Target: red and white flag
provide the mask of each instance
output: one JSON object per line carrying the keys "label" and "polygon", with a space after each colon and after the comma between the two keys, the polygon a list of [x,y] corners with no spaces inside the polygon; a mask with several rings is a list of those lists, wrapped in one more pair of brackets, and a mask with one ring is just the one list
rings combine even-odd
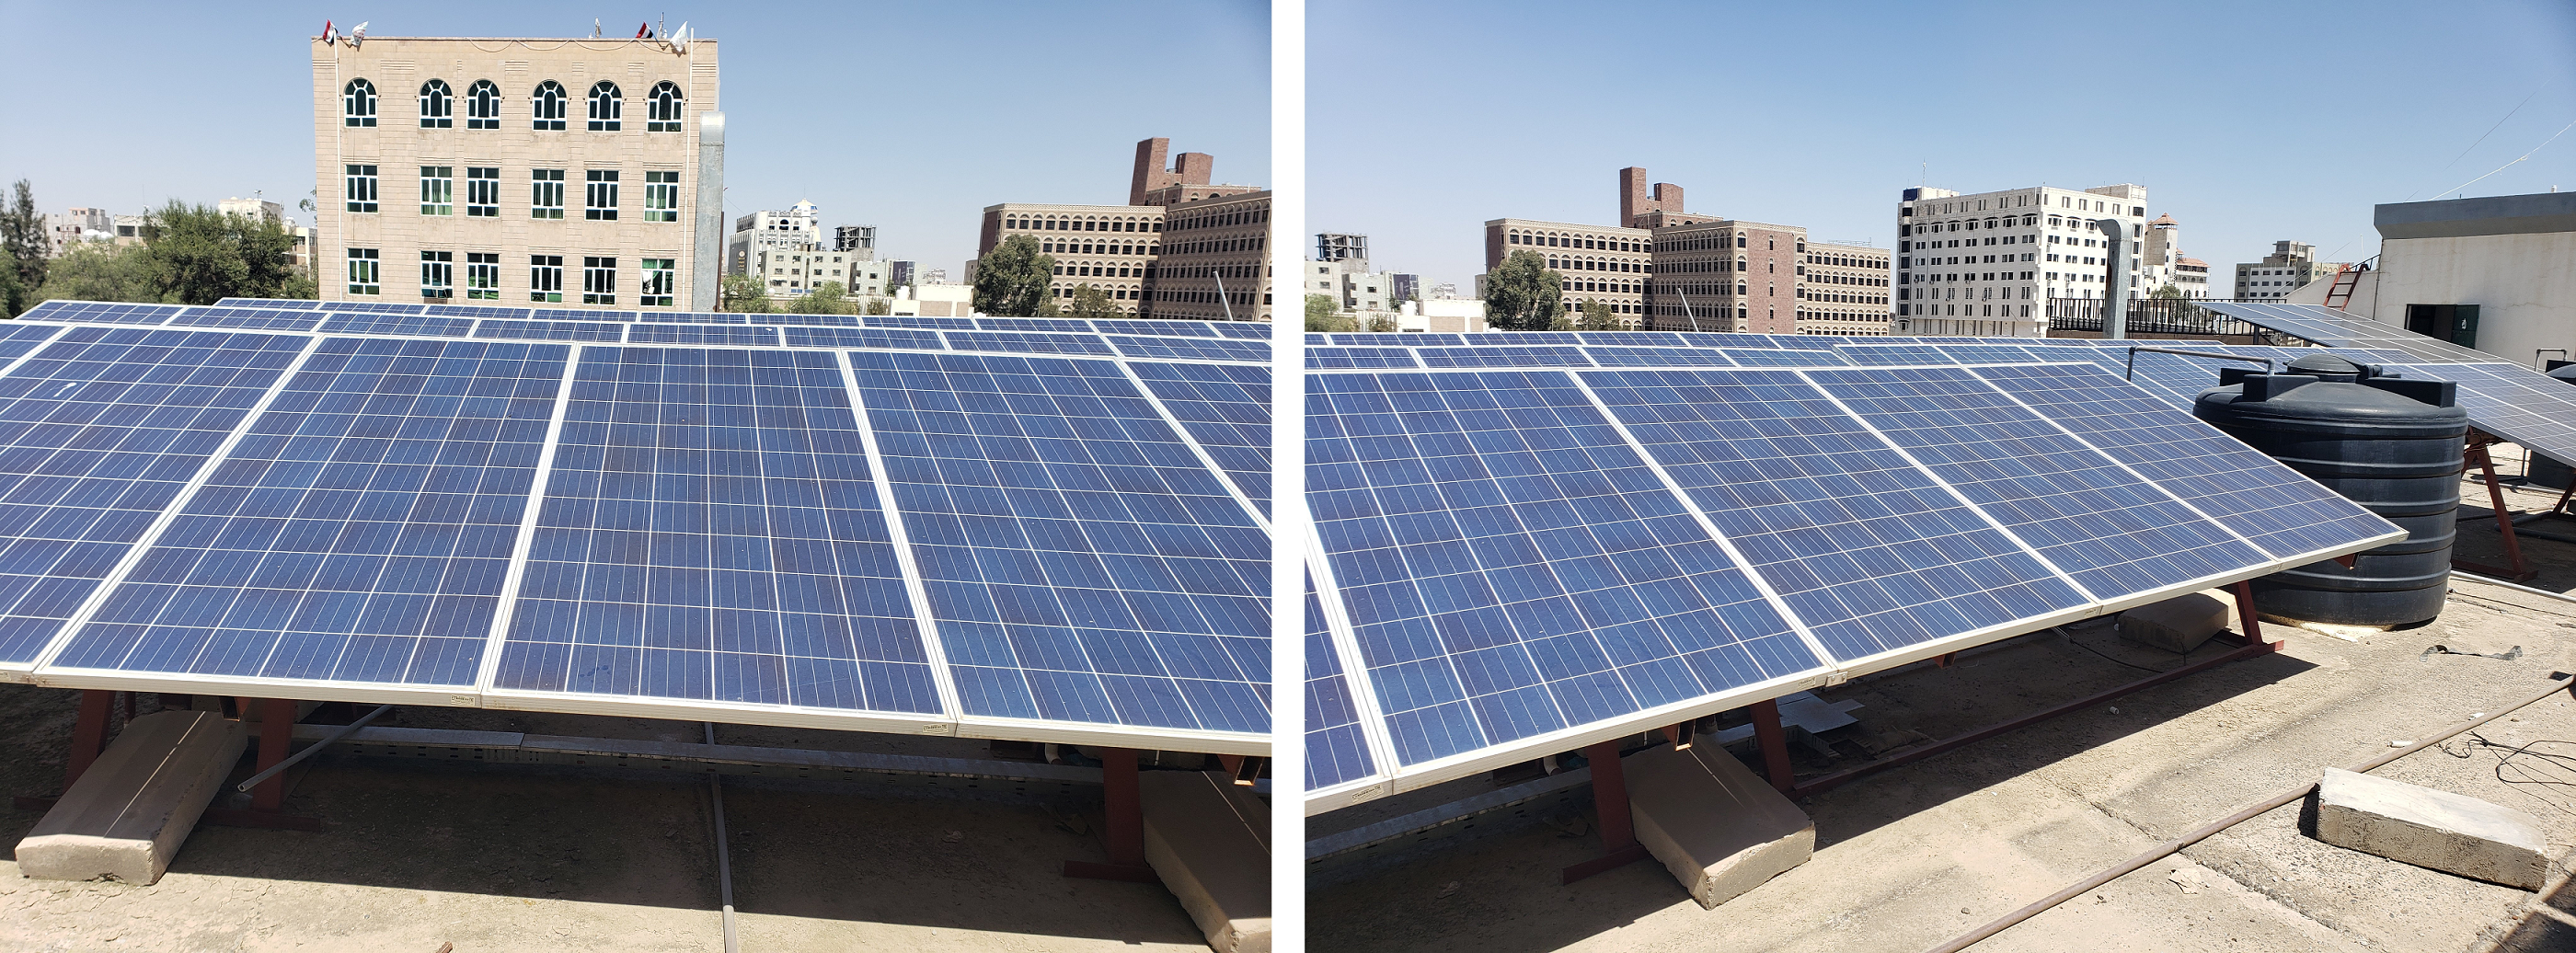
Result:
{"label": "red and white flag", "polygon": [[651,31],[649,21],[639,25],[639,29],[634,38],[647,39],[651,38]]}
{"label": "red and white flag", "polygon": [[325,30],[321,37],[321,41],[326,45],[331,45],[337,42],[337,37],[332,22],[326,19],[326,25]]}

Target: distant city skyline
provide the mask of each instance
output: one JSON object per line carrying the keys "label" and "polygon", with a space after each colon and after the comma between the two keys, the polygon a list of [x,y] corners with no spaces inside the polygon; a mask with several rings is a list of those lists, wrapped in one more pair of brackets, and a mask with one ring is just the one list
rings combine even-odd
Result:
{"label": "distant city skyline", "polygon": [[[2321,258],[2355,262],[2378,252],[2372,205],[2433,199],[2535,148],[2576,117],[2576,5],[2530,1],[2433,7],[2377,2],[2321,10],[2190,3],[2142,10],[2024,3],[1709,6],[1642,2],[1574,17],[1540,4],[1386,6],[1343,0],[1309,2],[1309,231],[1369,234],[1373,265],[1467,288],[1482,269],[1482,223],[1504,217],[1618,225],[1617,170],[1631,165],[1686,188],[1690,212],[1802,226],[1816,239],[1893,247],[1900,191],[1923,184],[1969,193],[2042,184],[2077,189],[2129,182],[2149,188],[2148,215],[2171,214],[2183,229],[2181,251],[2222,271],[2270,252],[2278,239],[2314,243]],[[2576,189],[2576,130],[2466,190],[2472,196]],[[2104,62],[2135,63],[2122,75],[2116,153],[2102,156]],[[1354,83],[1377,108],[1352,109]]]}
{"label": "distant city skyline", "polygon": [[[914,259],[958,277],[974,254],[981,208],[1004,201],[1120,204],[1125,200],[1135,141],[1168,135],[1176,150],[1213,153],[1219,181],[1269,184],[1268,6],[1255,0],[1186,4],[1136,0],[1070,6],[973,4],[855,8],[809,3],[671,10],[662,25],[722,42],[722,101],[728,117],[725,220],[810,199],[821,206],[824,225],[878,225],[880,258]],[[12,98],[9,136],[0,138],[0,183],[29,178],[43,213],[87,205],[133,215],[175,199],[208,205],[257,193],[308,225],[313,215],[296,208],[313,187],[309,42],[330,12],[151,3],[117,9],[125,22],[153,24],[98,43],[98,9],[76,4],[11,5],[13,34],[62,40],[28,43],[0,64],[0,86],[53,93]],[[597,17],[606,36],[632,37],[638,13],[613,23],[592,7],[464,2],[407,13],[331,16],[342,33],[367,18],[370,36],[586,37]],[[1134,60],[1041,55],[1042,51],[1147,49],[1152,56]],[[1097,98],[1113,95],[1120,108],[1103,110]]]}

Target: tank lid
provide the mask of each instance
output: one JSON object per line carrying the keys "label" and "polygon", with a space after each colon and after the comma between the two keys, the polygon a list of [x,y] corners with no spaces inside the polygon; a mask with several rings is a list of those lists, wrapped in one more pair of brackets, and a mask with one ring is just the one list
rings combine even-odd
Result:
{"label": "tank lid", "polygon": [[2332,354],[2318,353],[2299,357],[2286,365],[2291,373],[2357,376],[2361,369],[2358,364]]}
{"label": "tank lid", "polygon": [[2260,378],[2203,392],[2196,401],[2196,411],[2206,413],[2220,407],[2225,418],[2260,418],[2280,421],[2365,422],[2384,427],[2428,426],[2444,432],[2467,427],[2467,412],[2458,406],[2440,406],[2367,384],[2280,377]]}
{"label": "tank lid", "polygon": [[2546,372],[2549,376],[2576,384],[2576,364],[2571,364]]}

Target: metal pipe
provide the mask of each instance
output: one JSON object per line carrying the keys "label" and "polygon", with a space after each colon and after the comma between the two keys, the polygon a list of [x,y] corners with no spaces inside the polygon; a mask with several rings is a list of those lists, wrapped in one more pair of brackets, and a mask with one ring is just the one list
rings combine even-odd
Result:
{"label": "metal pipe", "polygon": [[237,791],[249,792],[260,783],[286,770],[297,763],[315,754],[325,747],[346,737],[363,727],[369,722],[391,710],[392,705],[380,705],[374,710],[331,733],[312,745],[283,759],[276,764],[259,772],[237,785]]}
{"label": "metal pipe", "polygon": [[[1932,948],[1925,953],[1957,953],[2055,906],[2173,854],[2223,830],[2304,797],[2318,788],[2317,781],[2298,784],[2270,797],[2245,806],[2227,816],[2160,845],[1939,946]],[[2348,768],[2355,773],[2365,773],[2477,727],[2566,689],[2568,673],[2552,672],[2552,685],[2537,693],[2427,738]]]}
{"label": "metal pipe", "polygon": [[[715,842],[718,865],[721,911],[722,946],[725,953],[738,953],[738,939],[729,858],[729,850],[722,793],[722,775],[710,773],[710,784]],[[711,746],[715,744],[715,724],[707,721],[704,725],[706,743]]]}

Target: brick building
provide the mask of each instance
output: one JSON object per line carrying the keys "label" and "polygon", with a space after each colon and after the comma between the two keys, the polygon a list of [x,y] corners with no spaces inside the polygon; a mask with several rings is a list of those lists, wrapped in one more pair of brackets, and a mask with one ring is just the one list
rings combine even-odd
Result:
{"label": "brick building", "polygon": [[[1047,294],[1061,306],[1085,283],[1100,289],[1123,311],[1147,317],[1224,320],[1230,311],[1235,320],[1270,320],[1272,269],[1268,261],[1270,192],[1258,186],[1212,184],[1213,156],[1184,152],[1166,166],[1169,139],[1155,138],[1138,142],[1128,205],[1001,203],[983,209],[977,254],[979,259],[1014,234],[1036,238],[1043,253],[1056,258],[1056,276]],[[1217,298],[1220,280],[1228,299]]]}

